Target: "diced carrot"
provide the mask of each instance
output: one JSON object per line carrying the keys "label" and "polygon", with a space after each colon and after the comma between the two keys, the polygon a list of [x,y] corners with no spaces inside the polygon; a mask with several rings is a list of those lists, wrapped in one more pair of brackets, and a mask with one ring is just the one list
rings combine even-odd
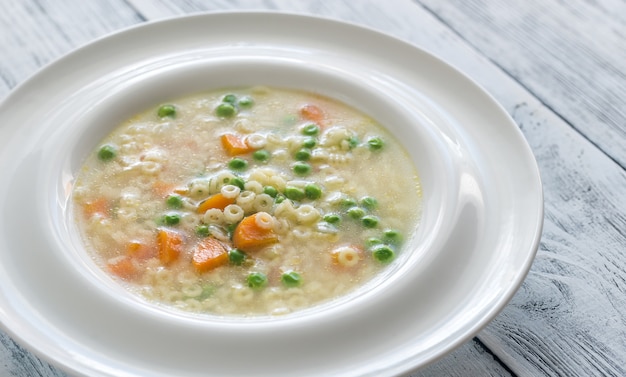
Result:
{"label": "diced carrot", "polygon": [[261,247],[272,244],[278,241],[278,237],[272,228],[266,229],[258,226],[256,217],[260,214],[258,213],[246,217],[238,224],[233,233],[233,243],[235,248],[237,248],[248,251],[260,248]]}
{"label": "diced carrot", "polygon": [[156,257],[158,253],[156,248],[152,246],[136,240],[133,240],[126,244],[126,254],[130,257],[142,260],[151,258]]}
{"label": "diced carrot", "polygon": [[222,210],[231,204],[234,204],[236,200],[235,198],[229,198],[225,197],[222,193],[218,193],[211,196],[200,203],[197,210],[198,213],[204,213],[210,209],[215,208]]}
{"label": "diced carrot", "polygon": [[104,216],[109,216],[110,206],[108,200],[105,198],[101,197],[94,200],[86,202],[83,206],[85,217],[89,218],[96,214]]}
{"label": "diced carrot", "polygon": [[301,117],[307,120],[310,120],[316,122],[321,122],[325,119],[325,115],[322,109],[315,105],[308,104],[301,107],[299,112]]}
{"label": "diced carrot", "polygon": [[159,229],[157,236],[158,251],[158,255],[160,260],[164,265],[168,265],[172,263],[177,260],[181,253],[183,244],[181,235],[173,231],[163,229]]}
{"label": "diced carrot", "polygon": [[173,193],[179,194],[180,195],[184,195],[188,194],[188,189],[184,187],[176,187],[175,185],[166,183],[161,181],[157,181],[153,183],[153,191],[158,197],[165,198]]}
{"label": "diced carrot", "polygon": [[110,272],[115,275],[123,279],[128,280],[132,279],[138,273],[137,268],[133,262],[132,258],[125,256],[115,258],[108,263],[107,266]]}
{"label": "diced carrot", "polygon": [[231,134],[223,134],[221,137],[221,141],[222,145],[228,154],[231,156],[239,155],[251,152],[253,149],[247,144],[243,138],[237,135]]}
{"label": "diced carrot", "polygon": [[192,263],[198,272],[205,272],[213,269],[228,263],[229,259],[228,252],[224,245],[219,241],[213,237],[206,237],[201,240],[193,249]]}

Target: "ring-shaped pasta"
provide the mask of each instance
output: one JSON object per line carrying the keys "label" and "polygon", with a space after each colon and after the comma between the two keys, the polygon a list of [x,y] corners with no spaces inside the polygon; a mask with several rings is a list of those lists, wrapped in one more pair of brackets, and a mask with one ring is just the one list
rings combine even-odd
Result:
{"label": "ring-shaped pasta", "polygon": [[255,217],[255,222],[258,227],[262,229],[273,229],[275,220],[273,216],[266,212],[258,212]]}
{"label": "ring-shaped pasta", "polygon": [[297,221],[302,224],[310,224],[318,220],[321,216],[318,210],[310,204],[305,204],[300,206],[296,209]]}
{"label": "ring-shaped pasta", "polygon": [[258,211],[259,212],[268,212],[272,209],[274,202],[274,200],[270,195],[266,194],[259,194],[261,195],[256,195],[254,202],[254,210]]}
{"label": "ring-shaped pasta", "polygon": [[241,190],[238,186],[228,184],[223,186],[220,191],[222,195],[226,198],[233,199],[237,197],[240,194]]}
{"label": "ring-shaped pasta", "polygon": [[225,221],[224,214],[222,211],[216,208],[212,208],[212,209],[207,210],[203,216],[203,222],[207,224],[221,224]]}
{"label": "ring-shaped pasta", "polygon": [[235,204],[231,204],[231,205],[226,206],[223,213],[224,219],[227,223],[232,224],[242,220],[244,216],[244,211],[240,206]]}
{"label": "ring-shaped pasta", "polygon": [[266,139],[264,135],[255,133],[250,135],[246,138],[246,142],[250,148],[256,149],[260,149],[266,146]]}

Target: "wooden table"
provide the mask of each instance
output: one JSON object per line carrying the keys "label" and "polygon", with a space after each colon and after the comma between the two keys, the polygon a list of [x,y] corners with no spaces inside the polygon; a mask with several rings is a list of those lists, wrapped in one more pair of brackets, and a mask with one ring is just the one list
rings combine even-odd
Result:
{"label": "wooden table", "polygon": [[[354,22],[391,34],[431,51],[477,81],[502,104],[519,126],[531,146],[540,167],[545,193],[545,223],[539,253],[524,284],[503,312],[477,336],[446,357],[411,376],[626,376],[626,3],[622,0],[573,1],[539,0],[513,1],[497,0],[386,0],[297,1],[287,0],[152,0],[0,0],[0,100],[43,65],[74,49],[108,33],[148,21],[202,11],[264,9],[294,11]],[[32,377],[58,377],[66,374],[33,355],[0,331],[0,376]],[[1,127],[16,127],[0,122]]]}

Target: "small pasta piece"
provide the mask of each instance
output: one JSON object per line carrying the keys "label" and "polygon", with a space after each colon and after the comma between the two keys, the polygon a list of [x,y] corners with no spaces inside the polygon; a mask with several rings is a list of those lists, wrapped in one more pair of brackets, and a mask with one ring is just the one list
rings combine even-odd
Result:
{"label": "small pasta piece", "polygon": [[349,246],[342,246],[333,250],[333,258],[336,262],[338,264],[343,267],[352,267],[357,265],[361,259],[359,250],[353,247]]}
{"label": "small pasta piece", "polygon": [[220,190],[220,191],[225,198],[227,198],[231,199],[235,198],[240,194],[241,190],[238,186],[232,185],[228,184],[230,185],[224,185]]}
{"label": "small pasta piece", "polygon": [[207,210],[203,216],[203,219],[204,223],[209,224],[221,224],[225,221],[224,214],[222,211],[216,208],[212,208],[212,209]]}
{"label": "small pasta piece", "polygon": [[244,216],[244,211],[240,206],[235,204],[230,204],[232,205],[229,205],[225,208],[223,213],[224,219],[227,223],[232,224],[242,220]]}
{"label": "small pasta piece", "polygon": [[230,180],[236,177],[234,174],[228,171],[222,171],[210,179],[210,182],[208,187],[211,195],[212,194],[219,192],[224,185],[227,185]]}
{"label": "small pasta piece", "polygon": [[276,188],[276,189],[283,192],[286,186],[286,181],[280,175],[276,174],[273,174],[269,179],[269,184]]}
{"label": "small pasta piece", "polygon": [[319,212],[316,208],[311,205],[306,204],[300,206],[296,209],[297,221],[302,224],[311,224],[317,221],[321,216]]}
{"label": "small pasta piece", "polygon": [[277,219],[274,223],[274,232],[278,234],[285,234],[290,230],[290,226],[288,221],[285,219]]}
{"label": "small pasta piece", "polygon": [[190,285],[195,283],[198,279],[197,275],[191,270],[188,270],[178,273],[177,277],[177,281],[183,285]]}
{"label": "small pasta piece", "polygon": [[141,170],[144,174],[150,174],[150,175],[158,173],[161,170],[162,166],[161,164],[154,161],[144,161],[138,164]]}
{"label": "small pasta piece", "polygon": [[126,207],[120,207],[116,212],[117,219],[127,223],[135,221],[138,217],[137,212],[135,209]]}
{"label": "small pasta piece", "polygon": [[259,194],[263,192],[263,185],[259,182],[255,180],[248,180],[250,181],[246,182],[244,186],[245,190],[253,192],[256,194]]}
{"label": "small pasta piece", "polygon": [[253,210],[254,202],[256,195],[254,192],[245,190],[240,193],[236,200],[236,204],[238,205],[247,213],[251,212]]}
{"label": "small pasta piece", "polygon": [[307,227],[302,226],[298,226],[294,228],[293,227],[292,234],[296,239],[301,239],[299,240],[305,239],[309,240],[312,236],[312,230]]}
{"label": "small pasta piece", "polygon": [[254,149],[260,149],[266,146],[266,139],[264,135],[255,133],[250,135],[246,138],[246,142],[248,146]]}
{"label": "small pasta piece", "polygon": [[258,212],[255,217],[255,222],[257,226],[261,229],[273,229],[274,227],[274,222],[275,220],[273,216],[266,212]]}
{"label": "small pasta piece", "polygon": [[190,297],[194,297],[199,296],[202,292],[202,287],[198,284],[192,284],[190,285],[183,285],[181,289],[181,292],[186,296]]}
{"label": "small pasta piece", "polygon": [[196,179],[191,182],[189,186],[189,192],[192,196],[196,197],[205,196],[209,194],[209,183],[207,180],[201,179]]}
{"label": "small pasta piece", "polygon": [[254,131],[256,127],[255,127],[254,123],[251,120],[244,118],[236,121],[234,126],[235,130],[236,130],[243,133],[249,133]]}
{"label": "small pasta piece", "polygon": [[276,206],[274,213],[275,216],[278,217],[290,219],[294,219],[294,221],[297,217],[295,209],[291,200],[285,200]]}
{"label": "small pasta piece", "polygon": [[254,210],[258,212],[268,212],[272,209],[274,202],[274,200],[270,195],[266,194],[259,194],[261,195],[256,195],[253,206],[254,206]]}
{"label": "small pasta piece", "polygon": [[246,287],[239,285],[233,287],[232,294],[232,299],[236,302],[243,303],[251,301],[254,297],[254,293],[253,290],[249,289]]}

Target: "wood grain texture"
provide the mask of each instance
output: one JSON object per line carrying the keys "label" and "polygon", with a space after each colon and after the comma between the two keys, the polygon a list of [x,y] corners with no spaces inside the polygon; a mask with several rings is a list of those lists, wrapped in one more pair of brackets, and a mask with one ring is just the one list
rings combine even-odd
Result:
{"label": "wood grain texture", "polygon": [[4,97],[12,88],[34,73],[41,67],[66,53],[110,32],[135,24],[143,20],[137,13],[122,0],[102,1],[72,1],[34,0],[22,1],[0,0],[3,10],[0,14],[0,91],[0,99]]}
{"label": "wood grain texture", "polygon": [[626,168],[626,109],[621,101],[626,95],[626,3],[622,0],[576,0],[563,2],[538,0],[522,1],[497,0],[493,1],[477,1],[455,0],[451,1],[417,0],[460,35],[465,40],[519,82],[550,108],[622,166]]}
{"label": "wood grain texture", "polygon": [[[320,1],[202,0],[131,0],[127,2],[97,1],[0,1],[9,11],[0,15],[0,99],[14,86],[47,62],[96,37],[133,23],[202,11],[245,9],[274,9],[306,13],[350,21],[381,30],[422,47],[443,58],[486,88],[516,120],[534,152],[542,174],[546,204],[545,226],[540,250],[529,276],[505,310],[472,341],[414,376],[508,376],[511,370],[519,376],[626,376],[626,175],[616,160],[624,167],[623,111],[626,107],[622,59],[625,50],[613,51],[626,43],[624,3],[612,0],[560,2],[453,1],[449,2],[397,0],[382,2],[373,0],[324,2]],[[0,332],[0,375],[58,377],[62,374],[21,349],[9,338]]]}

